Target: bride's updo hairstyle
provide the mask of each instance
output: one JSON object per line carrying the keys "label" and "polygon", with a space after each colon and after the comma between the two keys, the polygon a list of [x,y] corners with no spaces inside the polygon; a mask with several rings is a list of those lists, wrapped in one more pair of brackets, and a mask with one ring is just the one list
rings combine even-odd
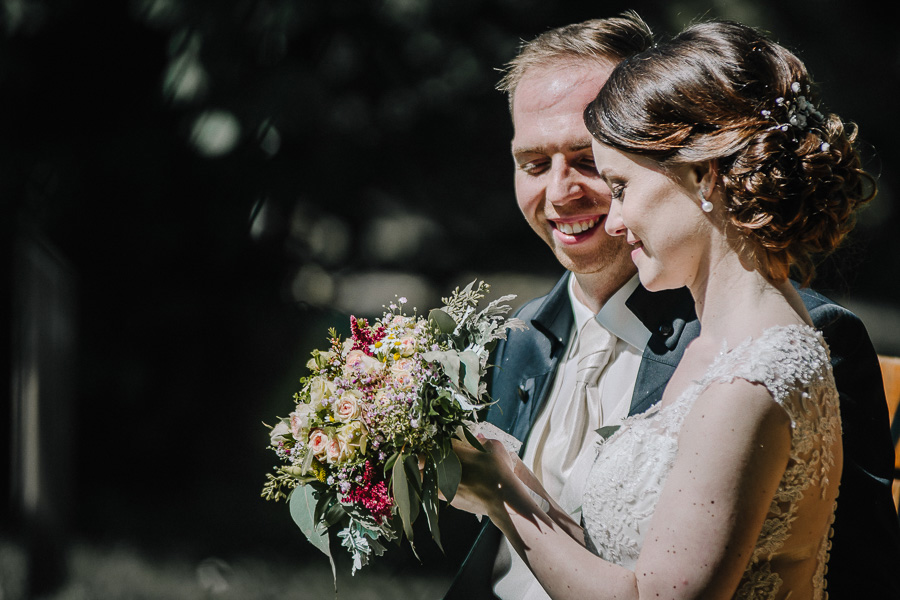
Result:
{"label": "bride's updo hairstyle", "polygon": [[854,225],[854,210],[875,195],[874,179],[863,170],[853,145],[857,134],[855,125],[845,125],[837,115],[826,113],[818,101],[806,68],[794,54],[750,27],[730,22],[710,22],[693,25],[668,42],[662,43],[620,63],[584,114],[587,129],[600,142],[621,151],[647,157],[664,167],[715,161],[728,224],[738,235],[732,237],[755,258],[759,270],[773,281],[785,281],[793,264],[800,282],[808,285],[814,274],[814,257],[833,251]]}

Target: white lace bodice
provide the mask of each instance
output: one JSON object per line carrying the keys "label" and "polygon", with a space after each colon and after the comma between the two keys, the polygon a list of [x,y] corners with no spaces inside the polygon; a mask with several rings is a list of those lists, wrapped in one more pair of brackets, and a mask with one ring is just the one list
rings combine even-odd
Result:
{"label": "white lace bodice", "polygon": [[791,420],[791,454],[750,561],[734,598],[770,599],[792,597],[823,598],[824,576],[839,473],[835,466],[834,452],[839,448],[841,431],[838,398],[832,375],[829,354],[821,334],[807,326],[781,326],[768,329],[760,336],[718,354],[702,379],[694,382],[673,402],[661,408],[657,405],[646,413],[629,417],[615,434],[599,446],[598,457],[587,481],[583,510],[587,546],[604,559],[633,570],[659,498],[677,454],[679,431],[696,398],[711,384],[739,378],[764,385]]}

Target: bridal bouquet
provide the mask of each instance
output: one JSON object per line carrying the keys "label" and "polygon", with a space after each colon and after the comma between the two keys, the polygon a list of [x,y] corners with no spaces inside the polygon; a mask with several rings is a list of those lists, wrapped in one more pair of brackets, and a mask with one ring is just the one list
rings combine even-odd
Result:
{"label": "bridal bouquet", "polygon": [[516,296],[503,296],[478,311],[478,303],[489,290],[488,284],[472,282],[461,291],[457,288],[439,309],[431,310],[426,317],[404,314],[405,297],[391,303],[382,317],[373,323],[350,316],[351,336],[343,341],[333,328],[329,331],[330,347],[313,351],[307,366],[312,374],[301,379],[293,411],[270,428],[271,447],[282,463],[268,477],[261,496],[267,499],[287,498],[292,517],[305,536],[328,557],[335,570],[331,547],[338,539],[353,557],[352,574],[368,563],[372,554],[382,555],[387,541],[413,540],[413,523],[423,512],[430,532],[439,547],[438,492],[449,502],[454,496],[461,477],[460,463],[452,450],[451,438],[465,439],[481,448],[471,429],[478,427],[476,412],[490,403],[484,380],[489,352],[509,329],[525,328],[521,320],[505,318],[510,308],[504,303]]}

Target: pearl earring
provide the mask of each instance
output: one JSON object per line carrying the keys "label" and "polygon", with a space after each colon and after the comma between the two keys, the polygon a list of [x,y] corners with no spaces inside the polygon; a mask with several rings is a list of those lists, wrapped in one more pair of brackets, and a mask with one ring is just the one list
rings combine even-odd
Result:
{"label": "pearl earring", "polygon": [[704,212],[708,213],[712,211],[714,207],[710,201],[706,199],[706,191],[702,188],[700,192],[701,202],[700,207]]}

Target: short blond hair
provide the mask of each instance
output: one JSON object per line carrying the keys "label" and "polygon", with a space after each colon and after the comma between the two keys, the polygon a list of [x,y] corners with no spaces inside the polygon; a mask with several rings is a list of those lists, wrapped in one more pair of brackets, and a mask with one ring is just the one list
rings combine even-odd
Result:
{"label": "short blond hair", "polygon": [[516,89],[527,71],[537,67],[544,67],[561,62],[615,64],[653,45],[653,35],[648,25],[633,11],[627,11],[619,16],[605,19],[593,19],[548,30],[530,41],[521,44],[518,54],[505,65],[503,76],[496,86],[498,90],[508,94],[511,110]]}

